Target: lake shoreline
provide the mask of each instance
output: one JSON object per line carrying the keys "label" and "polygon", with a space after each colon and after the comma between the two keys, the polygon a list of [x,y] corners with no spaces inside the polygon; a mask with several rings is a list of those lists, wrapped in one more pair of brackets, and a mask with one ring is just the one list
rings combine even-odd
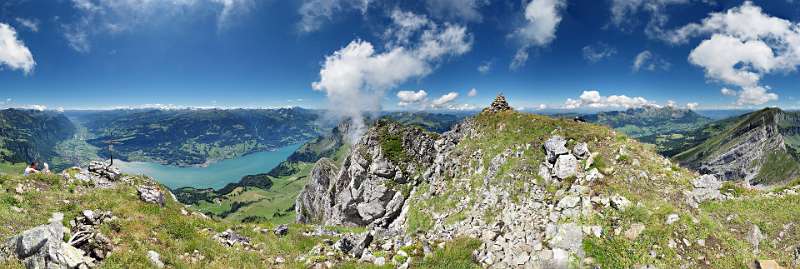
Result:
{"label": "lake shoreline", "polygon": [[133,174],[143,174],[151,177],[173,190],[184,187],[190,187],[198,189],[219,189],[224,188],[226,184],[239,182],[244,176],[264,173],[268,172],[285,160],[304,143],[298,143],[270,150],[249,153],[235,158],[219,160],[204,166],[183,166],[167,165],[156,162],[137,162],[115,161],[115,166],[119,167],[124,173]]}

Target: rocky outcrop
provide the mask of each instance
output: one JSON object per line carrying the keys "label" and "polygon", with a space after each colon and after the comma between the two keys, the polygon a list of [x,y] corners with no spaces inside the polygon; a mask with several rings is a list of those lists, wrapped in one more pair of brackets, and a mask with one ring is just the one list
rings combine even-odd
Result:
{"label": "rocky outcrop", "polygon": [[111,188],[119,181],[123,179],[120,169],[102,161],[91,161],[87,168],[73,167],[65,170],[60,174],[69,182],[76,182],[88,183],[100,188]]}
{"label": "rocky outcrop", "polygon": [[330,160],[324,159],[317,162],[310,175],[310,182],[299,196],[296,204],[297,220],[306,223],[323,223],[329,225],[365,226],[372,225],[386,227],[399,215],[409,190],[421,180],[421,171],[425,171],[434,161],[436,155],[434,147],[434,135],[417,128],[403,126],[388,120],[380,120],[355,144],[339,170]]}
{"label": "rocky outcrop", "polygon": [[331,159],[323,158],[316,162],[309,175],[310,179],[304,189],[297,198],[295,208],[297,222],[304,223],[319,223],[325,220],[326,210],[329,210],[332,203],[330,192],[331,182],[336,179],[338,169]]}
{"label": "rocky outcrop", "polygon": [[63,240],[66,229],[61,223],[63,219],[63,214],[55,213],[53,218],[50,219],[50,223],[32,228],[6,240],[0,247],[0,262],[5,260],[12,256],[22,261],[26,268],[32,269],[37,268],[62,268],[66,269],[77,268],[87,268],[94,267],[96,261],[91,257],[87,256],[85,252],[67,243]]}
{"label": "rocky outcrop", "polygon": [[691,207],[697,208],[700,203],[711,200],[721,200],[726,197],[719,191],[722,185],[722,181],[718,180],[716,176],[712,175],[704,175],[697,178],[692,181],[693,188],[691,191],[687,191],[683,194],[686,196],[687,202]]}
{"label": "rocky outcrop", "polygon": [[141,200],[147,203],[151,203],[156,204],[162,207],[165,205],[165,198],[163,192],[156,186],[141,186],[136,189]]}

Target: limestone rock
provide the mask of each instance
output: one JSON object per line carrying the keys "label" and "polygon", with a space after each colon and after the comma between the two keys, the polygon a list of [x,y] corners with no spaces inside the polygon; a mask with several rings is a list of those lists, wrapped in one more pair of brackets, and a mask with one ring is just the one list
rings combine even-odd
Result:
{"label": "limestone rock", "polygon": [[72,237],[68,240],[70,244],[86,253],[93,258],[97,260],[104,260],[113,249],[113,245],[110,239],[100,232],[99,226],[103,223],[114,219],[113,215],[110,211],[92,210],[83,210],[80,214],[70,221]]}
{"label": "limestone rock", "polygon": [[545,142],[544,147],[546,155],[546,158],[549,163],[555,163],[558,157],[565,154],[570,153],[566,147],[566,141],[563,137],[559,136],[553,136]]}
{"label": "limestone rock", "polygon": [[553,247],[573,251],[579,251],[582,249],[582,245],[583,233],[581,228],[578,224],[574,223],[567,223],[565,224],[559,224],[557,227],[556,232],[549,241],[549,245]]}
{"label": "limestone rock", "polygon": [[[23,263],[28,268],[86,268],[94,266],[94,259],[85,255],[84,252],[64,242],[63,237],[66,230],[64,226],[59,222],[51,222],[51,223],[32,228],[6,240],[0,249],[10,250],[12,253],[5,253],[5,255],[13,255]],[[0,252],[0,259],[4,255]]]}
{"label": "limestone rock", "polygon": [[785,268],[781,266],[774,260],[757,260],[756,263],[756,269],[783,269]]}
{"label": "limestone rock", "polygon": [[165,204],[165,199],[164,195],[157,186],[142,186],[137,189],[140,199],[145,202],[150,203],[157,204],[163,207]]}
{"label": "limestone rock", "polygon": [[765,237],[758,226],[756,225],[752,225],[751,231],[748,233],[747,240],[753,247],[754,249],[754,253],[759,253],[759,246],[761,241],[765,239]]}
{"label": "limestone rock", "polygon": [[152,265],[156,267],[157,268],[164,268],[165,265],[164,264],[161,260],[160,258],[160,254],[152,250],[150,250],[147,252],[147,256]]}
{"label": "limestone rock", "polygon": [[588,144],[584,142],[580,142],[582,143],[577,143],[574,147],[572,152],[575,156],[576,157],[583,160],[583,159],[587,159],[591,154],[588,148]]}
{"label": "limestone rock", "polygon": [[316,162],[309,176],[310,178],[309,182],[297,198],[295,210],[297,222],[306,223],[321,222],[324,218],[325,212],[330,209],[330,201],[329,190],[331,181],[336,175],[336,166],[331,159],[323,158]]}
{"label": "limestone rock", "polygon": [[722,185],[722,181],[718,180],[716,176],[712,175],[704,175],[697,178],[692,181],[693,186],[693,190],[689,192],[684,192],[687,199],[687,203],[692,207],[697,208],[699,204],[705,201],[712,200],[719,200],[724,199],[724,197],[719,190]]}
{"label": "limestone rock", "polygon": [[572,177],[576,176],[578,164],[577,160],[574,156],[570,154],[565,154],[567,155],[562,155],[558,157],[554,167],[554,172],[556,177],[563,180]]}
{"label": "limestone rock", "polygon": [[[436,171],[427,169],[435,164],[436,159],[437,150],[445,150],[454,146],[461,135],[453,131],[443,134],[437,142],[434,136],[419,128],[406,126],[387,120],[380,120],[355,143],[339,169],[329,160],[325,159],[318,161],[311,173],[309,183],[298,197],[295,209],[297,213],[297,221],[305,223],[319,223],[329,225],[362,226],[374,225],[385,228],[401,214],[406,197],[402,190],[413,189],[413,179],[407,176],[428,170],[430,174]],[[398,148],[384,148],[387,138],[400,143]]]}
{"label": "limestone rock", "polygon": [[666,222],[664,222],[668,225],[670,225],[678,221],[679,219],[679,215],[674,213],[667,215]]}
{"label": "limestone rock", "polygon": [[612,207],[618,210],[623,211],[629,207],[631,203],[627,198],[618,194],[616,194],[610,197],[610,203]]}

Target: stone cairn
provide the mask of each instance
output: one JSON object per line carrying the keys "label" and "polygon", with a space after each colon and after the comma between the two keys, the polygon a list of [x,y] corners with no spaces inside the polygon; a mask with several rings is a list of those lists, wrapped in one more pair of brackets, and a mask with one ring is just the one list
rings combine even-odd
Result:
{"label": "stone cairn", "polygon": [[508,104],[505,97],[501,94],[498,94],[498,95],[495,99],[491,104],[491,105],[483,110],[483,112],[497,113],[498,112],[505,111],[509,111],[514,110]]}

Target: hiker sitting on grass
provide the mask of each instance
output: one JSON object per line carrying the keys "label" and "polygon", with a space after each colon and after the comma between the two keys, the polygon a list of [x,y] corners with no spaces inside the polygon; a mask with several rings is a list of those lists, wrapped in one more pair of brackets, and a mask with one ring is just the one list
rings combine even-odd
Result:
{"label": "hiker sitting on grass", "polygon": [[24,176],[26,176],[36,173],[40,172],[37,169],[36,170],[37,166],[36,162],[31,162],[29,166],[24,170]]}

